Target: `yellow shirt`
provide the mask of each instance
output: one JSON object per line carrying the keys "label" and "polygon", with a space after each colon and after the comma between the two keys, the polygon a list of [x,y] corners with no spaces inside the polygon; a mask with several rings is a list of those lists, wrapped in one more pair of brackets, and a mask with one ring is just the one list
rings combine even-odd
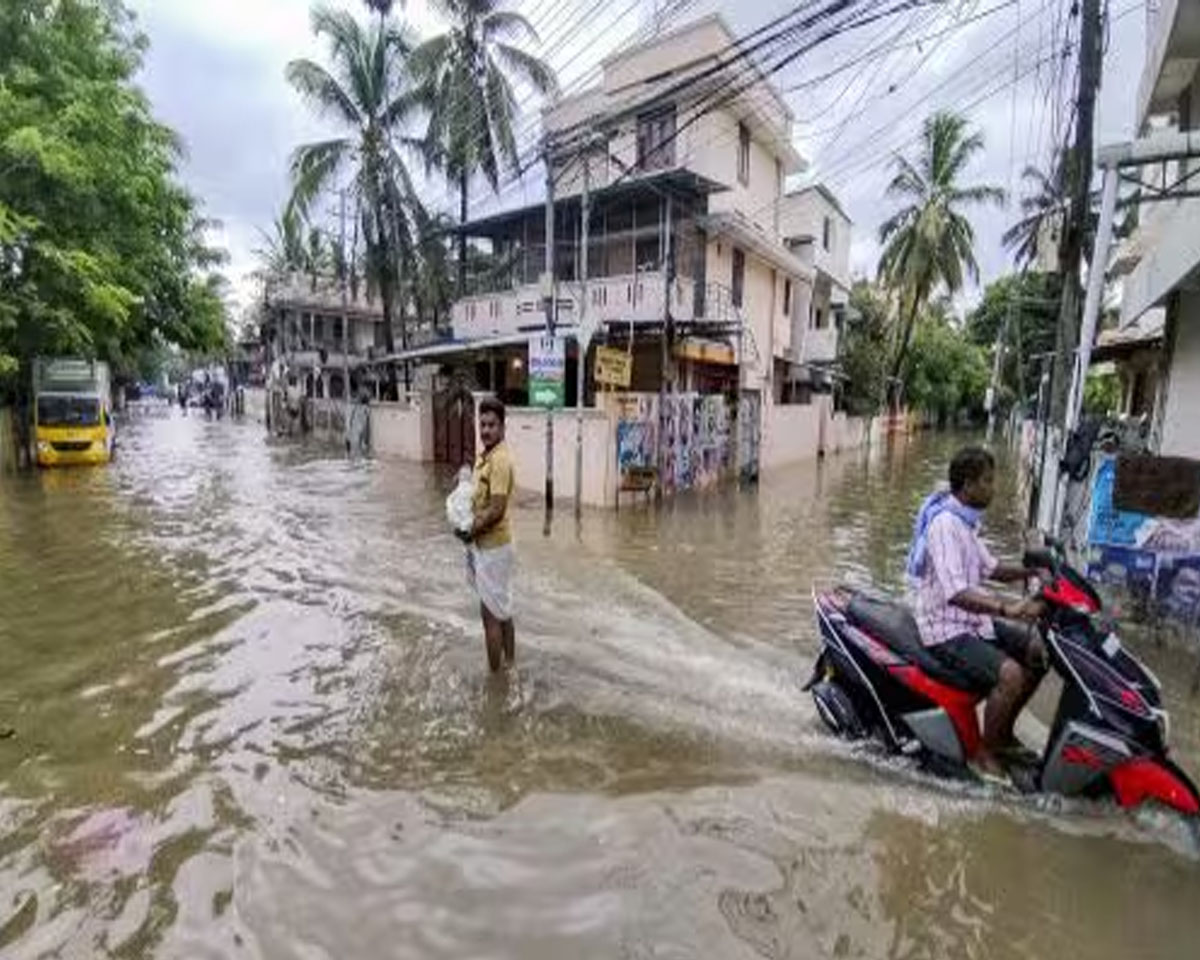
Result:
{"label": "yellow shirt", "polygon": [[480,516],[487,507],[492,496],[508,497],[502,517],[492,528],[477,538],[476,545],[482,549],[490,549],[510,544],[512,539],[509,510],[515,487],[515,477],[512,459],[507,445],[502,441],[491,449],[480,454],[476,461],[474,469],[474,492],[472,505],[475,516]]}

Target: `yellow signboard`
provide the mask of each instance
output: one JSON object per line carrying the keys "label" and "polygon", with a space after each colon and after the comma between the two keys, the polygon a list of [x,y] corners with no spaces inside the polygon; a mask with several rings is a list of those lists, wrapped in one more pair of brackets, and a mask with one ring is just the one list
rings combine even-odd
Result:
{"label": "yellow signboard", "polygon": [[598,346],[596,351],[594,376],[597,384],[626,389],[630,387],[632,370],[632,356],[624,351],[608,347]]}

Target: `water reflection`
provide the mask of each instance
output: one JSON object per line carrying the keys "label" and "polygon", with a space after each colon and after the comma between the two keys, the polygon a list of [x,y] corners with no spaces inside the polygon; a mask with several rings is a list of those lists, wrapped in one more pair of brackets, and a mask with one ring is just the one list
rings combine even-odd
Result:
{"label": "water reflection", "polygon": [[[877,458],[843,457],[777,474],[754,493],[725,492],[566,523],[544,539],[536,496],[518,510],[521,666],[509,683],[488,678],[457,544],[443,529],[443,477],[420,467],[331,458],[326,450],[265,442],[258,427],[174,416],[134,422],[113,468],[6,479],[0,485],[0,720],[17,734],[0,742],[0,951],[6,956],[405,956],[1081,956],[1178,955],[1196,886],[1186,844],[1160,843],[1160,829],[1105,811],[1039,812],[946,787],[828,740],[796,686],[814,653],[810,584],[838,577],[896,585],[913,508],[943,469],[954,439],[924,439]],[[1148,656],[1167,683],[1182,764],[1200,769],[1198,714],[1185,689],[1187,657],[1167,647]],[[1019,526],[1010,507],[988,526],[998,550],[1016,550]]]}

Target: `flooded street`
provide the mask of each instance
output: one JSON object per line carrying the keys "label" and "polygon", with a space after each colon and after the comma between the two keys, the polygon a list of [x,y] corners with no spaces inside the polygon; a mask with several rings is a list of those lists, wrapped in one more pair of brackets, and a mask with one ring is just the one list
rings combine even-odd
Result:
{"label": "flooded street", "polygon": [[[1125,815],[1108,806],[1010,799],[934,780],[895,760],[830,739],[800,687],[816,653],[810,594],[814,581],[899,582],[914,507],[944,471],[955,437],[923,438],[889,455],[849,456],[780,473],[754,493],[729,492],[574,521],[565,507],[545,540],[536,496],[518,510],[518,670],[509,680],[488,678],[477,616],[463,582],[461,547],[445,529],[445,479],[421,466],[340,459],[321,448],[268,443],[260,427],[171,414],[132,421],[112,468],[0,479],[0,726],[14,732],[0,743],[0,954],[5,957],[594,958],[628,957],[1180,958],[1196,956],[1200,875],[1194,839],[1166,814]],[[1153,645],[1140,651],[1165,683],[1177,762],[1200,774],[1200,700],[1188,695],[1193,656]],[[1020,534],[1010,476],[987,530],[999,551],[1016,552]],[[1047,721],[1048,690],[1034,708]]]}

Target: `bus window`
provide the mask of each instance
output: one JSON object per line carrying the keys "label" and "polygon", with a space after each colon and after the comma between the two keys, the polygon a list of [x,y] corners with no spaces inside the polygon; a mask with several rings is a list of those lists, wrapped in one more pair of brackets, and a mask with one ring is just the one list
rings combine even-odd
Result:
{"label": "bus window", "polygon": [[49,395],[42,395],[37,398],[37,424],[42,427],[75,427],[96,426],[102,424],[100,402],[97,397]]}

